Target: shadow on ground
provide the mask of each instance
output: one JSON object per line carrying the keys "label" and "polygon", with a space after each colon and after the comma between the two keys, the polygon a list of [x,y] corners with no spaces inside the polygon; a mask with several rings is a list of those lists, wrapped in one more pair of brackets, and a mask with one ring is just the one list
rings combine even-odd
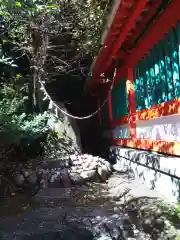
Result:
{"label": "shadow on ground", "polygon": [[111,150],[109,156],[111,160],[117,163],[119,170],[131,172],[133,176],[142,180],[146,182],[151,189],[159,189],[159,191],[163,192],[165,196],[173,201],[179,201],[180,197],[180,181],[179,162],[180,158],[174,156],[170,156],[154,152],[139,150],[130,148],[122,147],[118,147],[114,146]]}
{"label": "shadow on ground", "polygon": [[37,205],[26,211],[20,213],[13,216],[0,216],[0,229],[1,239],[15,240],[33,239],[38,240],[43,239],[54,240],[52,239],[69,240],[84,239],[129,240],[172,240],[176,240],[176,231],[172,224],[155,204],[159,198],[158,194],[153,191],[148,190],[148,188],[138,180],[131,178],[126,174],[120,174],[114,173],[106,183],[91,183],[81,186],[73,186],[69,189],[57,188],[46,188],[33,198]]}

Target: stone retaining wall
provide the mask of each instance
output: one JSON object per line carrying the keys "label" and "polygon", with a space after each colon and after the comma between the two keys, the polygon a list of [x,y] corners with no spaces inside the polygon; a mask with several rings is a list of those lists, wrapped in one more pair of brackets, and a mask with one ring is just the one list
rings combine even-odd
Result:
{"label": "stone retaining wall", "polygon": [[180,197],[180,158],[161,154],[155,152],[151,152],[117,146],[111,146],[110,149],[110,159],[115,160],[116,164],[114,166],[115,169],[122,172],[126,172],[128,171],[134,175],[134,177],[140,178],[143,181],[147,183],[150,188],[155,189],[161,193],[169,200],[173,202],[179,201]]}
{"label": "stone retaining wall", "polygon": [[[67,156],[70,154],[78,153],[82,153],[81,139],[80,135],[80,131],[78,127],[75,119],[69,117],[58,111],[57,115],[56,112],[50,105],[48,109],[52,112],[52,114],[48,121],[48,126],[58,134],[59,138],[59,143],[62,147],[61,148],[61,158],[63,155]],[[56,102],[56,103],[60,108],[66,112],[68,112],[63,102]]]}

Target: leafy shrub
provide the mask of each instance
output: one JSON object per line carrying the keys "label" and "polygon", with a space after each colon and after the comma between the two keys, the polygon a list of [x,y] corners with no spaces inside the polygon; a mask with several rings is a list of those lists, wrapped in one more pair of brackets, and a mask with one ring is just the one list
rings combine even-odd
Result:
{"label": "leafy shrub", "polygon": [[18,93],[10,86],[5,85],[1,87],[0,92],[0,144],[4,146],[4,147],[8,149],[12,147],[21,152],[23,152],[29,155],[36,155],[42,148],[42,144],[49,130],[47,126],[48,113],[44,112],[43,114],[31,115],[25,112],[26,108],[26,103],[27,97]]}
{"label": "leafy shrub", "polygon": [[180,218],[180,203],[172,204],[166,204],[166,203],[162,201],[158,201],[157,203],[157,207],[158,205],[160,209],[161,209],[162,213],[169,217],[172,220],[178,220],[179,222]]}

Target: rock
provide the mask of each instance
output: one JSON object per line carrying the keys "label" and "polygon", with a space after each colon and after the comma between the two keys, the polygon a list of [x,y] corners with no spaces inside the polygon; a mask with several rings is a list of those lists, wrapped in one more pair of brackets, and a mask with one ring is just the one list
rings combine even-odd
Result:
{"label": "rock", "polygon": [[78,157],[74,154],[75,155],[70,155],[69,158],[72,163],[77,160],[78,160]]}
{"label": "rock", "polygon": [[19,186],[22,186],[24,183],[25,179],[23,175],[21,174],[16,174],[15,176],[14,174],[14,179],[15,183]]}
{"label": "rock", "polygon": [[71,180],[69,176],[68,169],[63,169],[60,174],[61,182],[63,186],[63,187],[67,187],[67,188],[71,187]]}
{"label": "rock", "polygon": [[148,218],[144,220],[143,223],[143,229],[146,231],[144,232],[150,233],[153,228],[153,226],[152,219],[150,218]]}
{"label": "rock", "polygon": [[82,156],[78,156],[78,160],[80,164],[81,163],[85,161],[85,160]]}
{"label": "rock", "polygon": [[83,169],[88,169],[90,165],[90,163],[91,162],[87,161],[83,164],[82,168],[83,166]]}
{"label": "rock", "polygon": [[93,156],[89,154],[84,154],[83,153],[82,158],[86,159],[93,158]]}
{"label": "rock", "polygon": [[112,170],[111,165],[108,161],[104,161],[105,166],[106,166],[109,171],[109,174]]}
{"label": "rock", "polygon": [[79,166],[75,166],[71,167],[71,172],[78,172],[78,173],[82,172],[82,168]]}
{"label": "rock", "polygon": [[21,171],[24,177],[27,178],[29,176],[29,172],[27,170],[23,170]]}
{"label": "rock", "polygon": [[72,164],[75,166],[79,166],[81,164],[79,160],[75,160],[75,162],[74,160]]}
{"label": "rock", "polygon": [[41,188],[45,188],[47,185],[47,183],[42,179],[39,183],[39,184]]}
{"label": "rock", "polygon": [[98,162],[99,162],[100,158],[96,156],[93,157],[92,155],[92,157],[93,161]]}
{"label": "rock", "polygon": [[109,174],[109,171],[107,167],[105,166],[100,166],[97,168],[97,172],[101,181],[105,182],[108,178]]}
{"label": "rock", "polygon": [[49,183],[52,184],[53,184],[53,186],[59,187],[61,183],[61,177],[60,176],[61,172],[62,171],[59,170],[51,172],[51,174],[49,178]]}
{"label": "rock", "polygon": [[98,165],[96,162],[91,162],[89,165],[88,169],[91,170],[96,170]]}
{"label": "rock", "polygon": [[77,172],[69,172],[69,176],[72,183],[76,184],[80,184],[84,182],[83,178],[79,175],[81,174]]}
{"label": "rock", "polygon": [[36,172],[32,172],[28,177],[27,180],[29,184],[35,185],[37,182],[37,177]]}
{"label": "rock", "polygon": [[36,174],[38,178],[42,178],[44,174],[44,171],[39,169],[36,173]]}
{"label": "rock", "polygon": [[41,168],[45,170],[47,170],[49,167],[48,162],[44,161],[41,165]]}
{"label": "rock", "polygon": [[171,226],[168,230],[167,232],[166,230],[166,238],[163,239],[171,240],[176,239],[177,235],[177,232],[174,226]]}
{"label": "rock", "polygon": [[138,229],[134,229],[133,232],[134,235],[138,235],[140,231]]}
{"label": "rock", "polygon": [[91,180],[95,178],[96,176],[96,170],[88,170],[86,171],[82,171],[80,174],[81,177],[85,180]]}
{"label": "rock", "polygon": [[157,220],[156,218],[155,225],[158,229],[163,229],[165,224],[164,223],[164,219],[160,218],[158,218]]}

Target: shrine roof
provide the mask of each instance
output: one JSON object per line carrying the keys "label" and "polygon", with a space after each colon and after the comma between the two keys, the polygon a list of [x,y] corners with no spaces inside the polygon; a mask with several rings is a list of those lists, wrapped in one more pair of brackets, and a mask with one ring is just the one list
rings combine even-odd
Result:
{"label": "shrine roof", "polygon": [[161,12],[162,5],[168,4],[169,0],[119,0],[115,1],[115,5],[114,10],[110,16],[111,18],[110,22],[111,22],[110,26],[107,26],[106,32],[103,38],[102,47],[99,52],[99,54],[96,59],[93,65],[92,71],[92,75],[98,77],[107,70],[111,63],[113,59],[122,59],[126,57],[130,53],[132,48],[134,48],[138,41],[141,37],[143,33],[147,30],[149,25],[153,23],[157,13]]}

